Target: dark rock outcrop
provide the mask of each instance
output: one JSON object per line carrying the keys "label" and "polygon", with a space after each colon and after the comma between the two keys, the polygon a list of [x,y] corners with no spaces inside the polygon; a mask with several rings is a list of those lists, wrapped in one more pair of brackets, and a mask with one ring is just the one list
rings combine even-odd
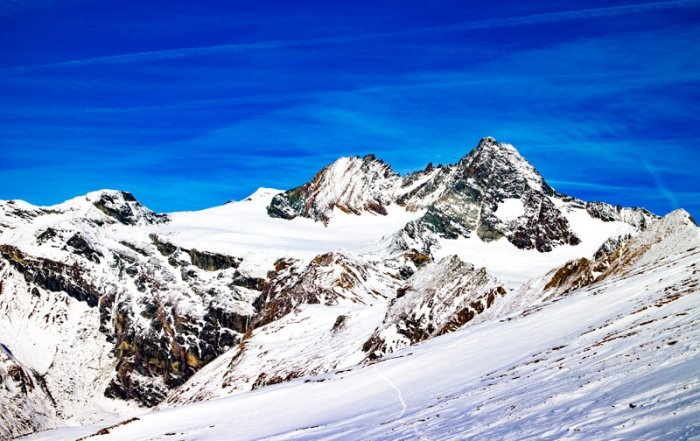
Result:
{"label": "dark rock outcrop", "polygon": [[91,244],[87,241],[83,235],[79,233],[76,233],[65,243],[73,249],[75,253],[81,255],[85,257],[89,260],[96,263],[100,264],[100,257],[104,257],[102,253],[91,246]]}
{"label": "dark rock outcrop", "polygon": [[398,289],[397,296],[390,303],[384,320],[362,347],[370,360],[379,358],[386,354],[421,341],[456,330],[490,307],[497,297],[505,295],[506,291],[497,280],[488,274],[483,268],[479,269],[462,261],[456,256],[448,256],[437,262],[433,263],[420,270],[402,286]]}
{"label": "dark rock outcrop", "polygon": [[523,249],[530,249],[534,248],[541,252],[548,252],[558,245],[578,245],[581,241],[571,229],[568,221],[549,199],[545,197],[540,193],[530,192],[523,201],[526,214],[519,219],[514,229],[506,233],[509,240],[517,247]]}
{"label": "dark rock outcrop", "polygon": [[150,234],[150,238],[157,249],[163,256],[170,256],[179,250],[183,251],[189,255],[191,264],[206,271],[214,271],[231,268],[238,268],[242,260],[241,258],[205,251],[199,251],[195,249],[187,249],[179,247],[171,243],[161,240],[156,234]]}
{"label": "dark rock outcrop", "polygon": [[[551,198],[557,198],[587,210],[591,216],[607,221],[615,220],[628,223],[641,230],[649,226],[656,218],[646,210],[615,207],[601,203],[586,203],[556,192],[515,148],[487,137],[482,139],[472,151],[456,163],[448,166],[430,167],[400,178],[385,164],[372,156],[361,158],[344,158],[320,171],[311,181],[302,186],[274,196],[268,208],[269,216],[290,219],[300,216],[324,222],[329,222],[334,209],[358,214],[366,211],[384,215],[388,206],[395,203],[413,211],[426,208],[426,212],[417,222],[441,238],[455,239],[476,234],[484,241],[493,241],[504,237],[517,247],[545,252],[562,245],[577,245],[581,241],[572,230],[566,217]],[[519,201],[523,212],[510,219],[498,210],[505,201]]]}
{"label": "dark rock outcrop", "polygon": [[68,265],[64,263],[44,258],[29,257],[15,247],[8,245],[0,245],[0,256],[4,258],[23,275],[26,281],[46,290],[55,292],[62,291],[79,301],[85,302],[92,307],[97,306],[101,293],[87,278],[83,268],[76,265]]}
{"label": "dark rock outcrop", "polygon": [[108,216],[125,225],[152,224],[163,223],[169,220],[167,215],[155,213],[143,206],[131,193],[119,191],[102,191],[93,203],[94,206]]}

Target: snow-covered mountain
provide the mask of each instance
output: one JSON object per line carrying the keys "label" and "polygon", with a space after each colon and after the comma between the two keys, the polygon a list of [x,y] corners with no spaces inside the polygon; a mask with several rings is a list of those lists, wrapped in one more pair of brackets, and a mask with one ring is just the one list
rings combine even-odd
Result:
{"label": "snow-covered mountain", "polygon": [[575,202],[585,207],[591,215],[609,221],[620,220],[643,229],[654,216],[642,209],[622,209],[599,203],[585,204],[557,193],[512,145],[497,142],[492,138],[483,138],[475,149],[455,164],[436,168],[430,165],[424,170],[400,177],[386,164],[371,155],[361,158],[342,158],[322,170],[307,184],[274,197],[268,209],[270,215],[287,219],[299,216],[329,222],[336,210],[358,214],[364,211],[386,215],[386,208],[393,203],[410,210],[427,209],[419,221],[443,238],[468,237],[475,232],[485,242],[505,237],[518,248],[548,251],[559,245],[577,245],[580,241],[555,201]]}
{"label": "snow-covered mountain", "polygon": [[[47,433],[52,437],[76,438],[122,422],[104,433],[144,434],[142,439],[154,439],[169,433],[158,415],[173,415],[168,425],[181,428],[186,438],[220,438],[223,431],[205,429],[204,417],[188,426],[175,407],[185,406],[183,412],[223,411],[214,427],[226,427],[235,420],[242,438],[329,436],[347,425],[342,416],[358,421],[356,431],[393,416],[361,406],[363,396],[384,397],[387,391],[366,392],[347,376],[371,383],[378,374],[383,386],[400,383],[415,390],[412,413],[405,407],[398,421],[429,414],[433,390],[414,383],[442,375],[454,376],[453,391],[441,390],[439,395],[458,397],[442,404],[455,412],[470,406],[490,368],[500,369],[528,351],[543,350],[553,338],[576,338],[581,329],[626,321],[628,303],[653,310],[676,287],[690,308],[698,285],[698,228],[684,211],[660,219],[646,210],[578,200],[554,191],[514,147],[486,138],[456,164],[432,167],[402,177],[375,156],[342,158],[320,171],[310,182],[287,192],[261,188],[247,199],[196,212],[154,214],[127,192],[104,190],[49,207],[37,207],[21,201],[0,201],[0,388],[0,403],[9,410],[0,420],[0,438],[61,426],[98,425]],[[292,391],[310,394],[321,400],[336,394],[351,394],[337,402],[349,406],[339,414],[330,409],[299,409],[306,421],[331,421],[318,431],[298,432],[294,422],[263,425]],[[505,375],[490,378],[491,386],[517,397],[518,387],[536,401],[536,384],[550,377],[516,382],[511,392]],[[512,355],[508,346],[496,347],[493,342],[513,340],[524,330],[532,332]],[[466,428],[459,420],[438,425],[428,436],[447,437],[441,426],[459,433]],[[370,438],[411,437],[394,423]],[[532,317],[557,326],[560,336],[538,329]],[[661,318],[647,326],[655,336],[667,333]],[[679,318],[691,336],[693,311]],[[452,350],[468,355],[486,351],[485,357],[457,359]],[[567,365],[573,374],[589,372],[583,363]],[[264,416],[258,421],[248,413],[259,402]],[[515,418],[492,423],[512,432]],[[194,403],[233,395],[237,397],[207,405]],[[458,376],[452,362],[472,366]],[[551,370],[556,362],[544,357],[540,366]],[[567,356],[581,358],[573,342]],[[698,400],[689,392],[689,402],[697,410]],[[146,408],[155,406],[158,411],[145,417]],[[552,377],[566,386],[569,377]],[[232,412],[246,419],[230,419]]]}
{"label": "snow-covered mountain", "polygon": [[[600,279],[554,299],[533,296],[533,286],[551,283],[550,273],[524,289],[498,298],[487,314],[466,327],[397,352],[377,361],[293,380],[247,393],[158,411],[114,423],[56,430],[29,438],[35,440],[72,439],[85,436],[100,440],[206,439],[264,439],[582,439],[697,439],[700,434],[700,383],[696,375],[700,365],[700,310],[697,298],[700,281],[700,231],[686,212],[676,211],[630,241],[609,261],[616,270],[606,273]],[[278,345],[304,337],[298,329],[283,338],[264,332],[261,338],[277,340]],[[238,364],[227,359],[211,363],[234,371]],[[201,391],[212,385],[200,380],[190,384]],[[311,318],[316,311],[311,307],[298,315]],[[525,297],[532,302],[523,308]]]}
{"label": "snow-covered mountain", "polygon": [[268,211],[271,216],[289,219],[300,216],[322,221],[327,223],[331,218],[334,210],[358,214],[368,212],[387,215],[386,206],[392,203],[397,186],[402,182],[399,175],[393,171],[389,165],[372,155],[368,155],[362,158],[357,157],[341,158],[321,171],[308,183],[272,198]]}

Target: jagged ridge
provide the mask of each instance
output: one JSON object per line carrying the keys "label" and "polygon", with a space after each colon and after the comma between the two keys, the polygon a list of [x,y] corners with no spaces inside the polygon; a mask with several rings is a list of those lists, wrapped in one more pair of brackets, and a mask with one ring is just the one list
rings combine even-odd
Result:
{"label": "jagged ridge", "polygon": [[[469,236],[475,232],[485,242],[505,237],[518,248],[547,252],[560,245],[576,245],[581,242],[552,198],[570,201],[576,200],[556,192],[513,146],[488,137],[482,139],[477,147],[455,164],[437,167],[430,165],[424,170],[401,177],[386,164],[372,155],[361,158],[342,158],[322,170],[308,183],[298,188],[274,196],[268,208],[269,216],[290,219],[300,216],[329,223],[336,208],[344,212],[359,214],[366,212],[383,215],[389,205],[396,204],[410,210],[428,210],[419,222],[439,236],[450,239]],[[625,209],[602,203],[587,203],[580,201],[587,209],[590,215],[606,221],[616,220],[626,222],[639,229],[646,228],[655,217],[644,209]],[[515,218],[504,217],[499,212],[499,206],[509,201],[518,201],[522,208]]]}

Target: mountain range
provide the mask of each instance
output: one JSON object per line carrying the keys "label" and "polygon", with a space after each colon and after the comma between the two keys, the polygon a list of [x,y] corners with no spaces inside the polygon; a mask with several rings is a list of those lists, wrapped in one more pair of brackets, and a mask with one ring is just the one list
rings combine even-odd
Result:
{"label": "mountain range", "polygon": [[247,199],[200,211],[162,214],[149,210],[127,191],[101,190],[46,208],[19,201],[0,202],[0,440],[29,435],[27,439],[414,439],[592,439],[691,439],[700,437],[700,385],[698,381],[700,329],[700,230],[690,214],[680,209],[661,217],[646,210],[583,200],[557,192],[513,146],[486,137],[456,164],[436,165],[402,176],[373,155],[337,159],[300,187],[284,191],[260,188]]}

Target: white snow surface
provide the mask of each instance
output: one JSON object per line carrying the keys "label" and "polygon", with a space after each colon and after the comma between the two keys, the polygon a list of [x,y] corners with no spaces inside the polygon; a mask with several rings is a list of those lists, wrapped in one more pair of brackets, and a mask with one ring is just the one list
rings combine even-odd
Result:
{"label": "white snow surface", "polygon": [[525,208],[521,200],[517,198],[508,198],[500,202],[496,211],[496,214],[498,218],[506,222],[512,221],[525,214]]}
{"label": "white snow surface", "polygon": [[[565,356],[579,362],[589,337],[583,338],[582,327],[600,326],[630,311],[614,308],[641,301],[634,296],[660,296],[666,286],[656,276],[606,286],[599,298],[585,290],[530,315],[513,319],[514,327],[492,320],[448,336],[400,352],[387,361],[337,374],[319,374],[331,370],[349,368],[364,359],[358,348],[381,321],[386,310],[386,300],[367,307],[306,305],[282,319],[254,332],[236,379],[227,374],[236,353],[235,347],[207,366],[182,387],[200,388],[184,394],[186,403],[238,393],[232,397],[139,416],[139,420],[111,430],[113,439],[157,439],[173,432],[185,439],[230,439],[231,432],[243,439],[345,438],[412,438],[425,433],[430,439],[482,435],[474,421],[483,421],[474,409],[492,399],[491,389],[504,395],[483,418],[491,426],[514,430],[518,419],[545,418],[544,409],[508,412],[504,402],[519,409],[518,394],[531,394],[535,383],[555,396],[564,392],[550,389],[549,380],[573,388],[580,384],[558,372],[532,373],[534,383],[515,382],[512,389],[501,384],[487,389],[487,373],[521,365],[535,351],[547,353],[546,345],[558,334],[581,339]],[[201,211],[170,214],[171,223],[130,226],[109,223],[98,228],[89,222],[110,220],[91,203],[103,192],[97,192],[51,207],[37,207],[16,200],[15,208],[44,213],[30,220],[2,215],[2,243],[16,246],[30,255],[64,261],[71,256],[58,246],[38,244],[33,238],[48,227],[72,232],[79,231],[97,247],[122,247],[120,241],[149,245],[151,232],[179,246],[216,252],[244,258],[240,270],[263,278],[281,256],[307,260],[327,251],[343,250],[351,255],[376,254],[381,243],[407,223],[422,216],[423,210],[412,212],[394,204],[387,207],[388,215],[335,213],[328,225],[300,217],[290,220],[270,218],[265,210],[276,190],[262,188],[244,200]],[[104,335],[100,333],[98,312],[60,292],[41,299],[0,297],[0,339],[25,366],[47,375],[48,385],[70,403],[60,424],[76,424],[129,416],[141,411],[132,405],[104,398],[101,392],[112,375],[114,361]],[[585,210],[555,199],[583,243],[576,246],[561,246],[548,253],[518,249],[504,239],[486,244],[474,235],[468,239],[440,240],[435,259],[451,254],[488,270],[514,291],[530,278],[546,272],[572,258],[589,257],[608,237],[635,232],[629,224],[592,219]],[[245,393],[261,372],[286,370],[307,376],[302,379]],[[72,439],[104,428],[105,423],[38,434],[32,439]],[[581,421],[584,411],[572,415],[569,407],[583,407],[581,394],[566,395],[554,408],[565,421]],[[669,324],[683,326],[682,336],[696,336],[697,314],[688,313]],[[652,384],[673,403],[687,396],[697,405],[691,392],[670,393],[663,375]],[[613,369],[610,380],[621,385],[621,397],[634,396],[632,382]],[[426,421],[438,421],[439,408],[450,409],[454,422],[433,427]],[[347,327],[334,335],[327,334],[339,315],[348,316]],[[19,275],[3,288],[27,293],[28,289]],[[677,355],[684,369],[697,368],[697,357]],[[697,349],[679,344],[663,348],[674,353],[684,347],[693,353]],[[97,283],[115,283],[106,268]],[[602,309],[584,317],[572,315],[575,310]],[[630,345],[616,349],[620,357],[633,353]],[[671,281],[685,273],[665,268]],[[611,403],[598,396],[597,404],[585,401],[587,407]],[[653,413],[648,424],[658,425],[661,417]],[[673,304],[691,306],[685,296]],[[657,363],[658,359],[649,354],[643,361]],[[232,387],[223,390],[220,386],[228,378]],[[640,372],[654,372],[638,362]],[[543,435],[534,426],[523,430]],[[533,401],[546,399],[543,395],[532,395]],[[699,415],[695,406],[688,417]],[[677,249],[669,245],[666,251],[676,253]],[[585,422],[595,428],[603,423]],[[567,434],[558,432],[551,437],[558,438]],[[543,323],[540,330],[533,316]],[[285,416],[294,408],[294,418]]]}
{"label": "white snow surface", "polygon": [[103,436],[95,433],[105,425],[71,428],[35,434],[29,440],[70,439],[93,434],[90,440],[146,440],[177,439],[200,440],[242,439],[296,440],[311,439],[518,439],[631,439],[700,439],[700,310],[700,231],[682,214],[675,213],[657,228],[642,234],[628,249],[640,256],[614,276],[574,292],[565,297],[477,324],[405,349],[379,362],[319,376],[312,376],[234,396],[140,415],[139,419],[109,428]]}
{"label": "white snow surface", "polygon": [[[244,200],[205,210],[170,214],[172,221],[155,227],[156,232],[175,244],[188,248],[195,248],[243,257],[242,269],[253,275],[263,277],[277,258],[284,257],[308,259],[325,252],[339,250],[360,254],[377,248],[381,241],[396,232],[408,222],[420,218],[426,210],[409,211],[395,204],[388,206],[386,217],[368,212],[358,215],[338,211],[327,225],[301,216],[291,220],[268,217],[266,210],[270,200],[280,190],[261,188]],[[531,278],[539,276],[571,259],[591,256],[609,237],[635,233],[635,229],[625,222],[606,222],[591,217],[584,208],[552,198],[571,224],[573,230],[581,240],[581,244],[559,246],[549,253],[518,249],[504,238],[493,242],[484,242],[474,234],[469,238],[440,239],[440,247],[435,253],[436,260],[455,253],[465,261],[485,268],[512,289],[517,288]],[[517,199],[504,201],[507,213],[512,216],[523,204]]]}
{"label": "white snow surface", "polygon": [[172,213],[172,222],[156,227],[156,232],[178,245],[243,257],[242,269],[253,275],[264,276],[271,268],[274,261],[281,257],[291,257],[299,259],[310,259],[321,253],[339,250],[359,252],[394,233],[410,221],[418,218],[424,214],[425,210],[410,212],[395,204],[388,207],[386,216],[378,215],[367,212],[359,215],[337,211],[328,225],[301,217],[290,220],[269,217],[266,211],[272,197],[282,191],[268,188],[260,188],[246,199],[221,206],[199,211]]}

